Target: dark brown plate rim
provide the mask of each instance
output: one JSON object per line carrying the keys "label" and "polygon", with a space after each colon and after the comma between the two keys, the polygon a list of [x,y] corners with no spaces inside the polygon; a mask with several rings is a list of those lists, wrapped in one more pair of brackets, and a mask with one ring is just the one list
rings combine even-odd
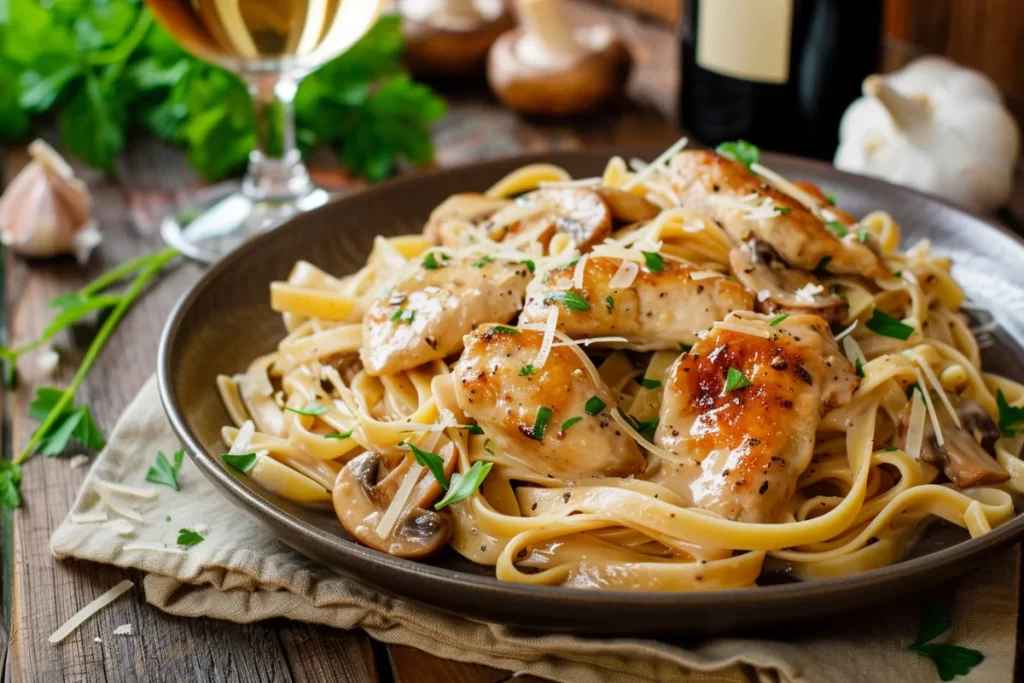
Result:
{"label": "dark brown plate rim", "polygon": [[[610,608],[640,607],[683,608],[717,607],[730,609],[783,607],[793,600],[823,598],[833,594],[886,584],[896,589],[918,580],[927,570],[962,565],[1009,546],[1024,537],[1024,514],[1020,514],[982,536],[966,540],[929,554],[851,576],[763,586],[753,589],[732,589],[702,592],[590,591],[553,586],[524,585],[397,558],[323,531],[254,496],[209,454],[189,428],[171,382],[170,351],[180,330],[179,322],[209,281],[225,270],[237,267],[275,231],[288,228],[286,223],[246,243],[210,268],[177,302],[167,322],[159,344],[157,373],[160,397],[171,426],[203,473],[223,490],[231,493],[231,500],[253,518],[304,537],[360,565],[362,570],[351,572],[360,579],[373,583],[364,573],[375,568],[425,577],[435,582],[437,590],[499,590],[504,599],[547,600],[554,598],[564,607],[598,601]],[[575,151],[504,155],[461,166],[408,174],[359,191],[386,198],[394,192],[415,185],[424,177],[478,169],[482,175],[513,162],[524,164],[544,162],[557,163],[576,154],[589,157],[597,155],[652,156],[662,149],[635,147],[606,147]],[[1012,240],[1024,251],[1024,239],[999,224],[934,196],[872,178],[842,172],[822,162],[778,154],[764,154],[767,165],[779,162],[789,168],[805,168],[882,192],[896,191],[918,196],[977,220]],[[314,211],[336,211],[346,196]]]}

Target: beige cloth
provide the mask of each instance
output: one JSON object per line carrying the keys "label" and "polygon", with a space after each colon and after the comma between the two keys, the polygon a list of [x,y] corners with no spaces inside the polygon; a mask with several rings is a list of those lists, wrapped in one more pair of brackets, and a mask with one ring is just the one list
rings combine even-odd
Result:
{"label": "beige cloth", "polygon": [[[187,457],[180,474],[181,492],[158,486],[154,501],[118,496],[144,516],[130,537],[119,536],[109,523],[75,524],[69,518],[53,533],[52,549],[57,558],[73,557],[147,571],[144,586],[147,601],[163,610],[181,616],[205,616],[245,623],[279,616],[342,628],[361,628],[378,640],[415,647],[442,657],[528,673],[568,683],[725,682],[749,680],[823,683],[853,681],[914,683],[939,681],[932,662],[905,649],[916,635],[918,608],[915,600],[875,607],[870,614],[832,619],[783,640],[720,638],[701,641],[585,638],[568,635],[539,635],[435,612],[421,606],[382,595],[327,570],[285,546],[239,512],[209,484]],[[997,683],[1010,682],[1014,666],[1019,578],[1019,551],[1015,548],[987,562],[985,567],[930,596],[948,608],[954,625],[948,641],[979,649],[986,657],[967,680]],[[158,450],[170,454],[179,447],[160,405],[155,380],[150,380],[121,418],[107,446],[93,466],[73,508],[73,514],[102,509],[95,487],[97,479],[141,487]],[[179,528],[205,528],[205,540],[181,554],[125,549],[131,543],[160,543],[174,549]]]}

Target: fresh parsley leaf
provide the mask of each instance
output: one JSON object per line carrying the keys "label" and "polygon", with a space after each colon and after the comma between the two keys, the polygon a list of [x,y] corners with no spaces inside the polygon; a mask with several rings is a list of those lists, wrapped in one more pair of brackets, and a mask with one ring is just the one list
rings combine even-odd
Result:
{"label": "fresh parsley leaf", "polygon": [[914,642],[908,646],[908,650],[929,658],[935,665],[941,680],[951,681],[958,676],[966,676],[972,669],[984,660],[984,655],[976,650],[962,646],[930,642],[950,629],[951,622],[935,604],[923,603],[921,607],[918,635]]}
{"label": "fresh parsley leaf", "polygon": [[91,165],[113,176],[115,159],[124,145],[124,133],[128,113],[125,106],[125,96],[116,88],[103,82],[90,70],[86,70],[83,85],[70,99],[59,117],[62,140],[68,149]]}
{"label": "fresh parsley leaf", "polygon": [[389,305],[399,306],[407,300],[407,295],[398,293],[393,293],[388,301]]}
{"label": "fresh parsley leaf", "polygon": [[789,314],[781,314],[776,316],[770,320],[768,324],[773,327],[777,326],[789,317]]}
{"label": "fresh parsley leaf", "polygon": [[791,213],[792,209],[788,207],[775,206],[774,209],[779,215],[785,215]]}
{"label": "fresh parsley leaf", "polygon": [[744,375],[740,370],[734,367],[729,367],[727,373],[725,388],[725,391],[730,392],[751,386],[752,384],[751,380]]}
{"label": "fresh parsley leaf", "polygon": [[533,364],[526,364],[520,368],[519,375],[522,376],[527,377],[531,376],[536,373],[537,369]]}
{"label": "fresh parsley leaf", "polygon": [[847,228],[841,221],[833,220],[826,223],[826,227],[838,237],[842,238],[850,234]]}
{"label": "fresh parsley leaf", "polygon": [[36,390],[35,399],[29,404],[29,416],[32,420],[39,421],[43,420],[50,412],[58,402],[63,394],[62,390],[50,387],[41,387]]}
{"label": "fresh parsley leaf", "polygon": [[326,414],[331,411],[329,408],[314,401],[310,401],[304,408],[300,409],[286,407],[284,410],[306,416],[321,416]]}
{"label": "fresh parsley leaf", "polygon": [[397,308],[389,318],[390,322],[398,322],[401,318],[403,313],[403,309]]}
{"label": "fresh parsley leaf", "polygon": [[60,331],[81,320],[88,315],[93,312],[113,307],[120,302],[120,295],[98,295],[90,297],[80,297],[78,301],[72,305],[66,305],[51,321],[41,335],[41,340],[45,341],[50,339]]}
{"label": "fresh parsley leaf", "polygon": [[491,470],[493,463],[476,461],[464,475],[458,472],[453,473],[449,487],[445,496],[434,506],[436,510],[440,510],[449,505],[467,497],[477,490]]}
{"label": "fresh parsley leaf", "polygon": [[341,440],[350,438],[352,435],[354,430],[351,429],[341,433],[332,433],[324,434],[324,439],[332,439]]}
{"label": "fresh parsley leaf", "polygon": [[855,367],[855,373],[858,377],[862,378],[866,377],[865,376],[863,368],[863,363],[860,358],[856,358],[854,363]]}
{"label": "fresh parsley leaf", "polygon": [[178,473],[183,463],[184,453],[183,449],[180,449],[173,454],[174,462],[173,466],[163,452],[158,451],[155,463],[148,471],[145,479],[151,483],[163,485],[173,488],[177,491],[180,491],[180,485],[178,479]]}
{"label": "fresh parsley leaf", "polygon": [[716,148],[716,152],[721,155],[738,162],[743,163],[749,170],[754,163],[758,163],[760,154],[759,148],[749,142],[742,140],[737,140],[734,142],[726,142],[722,143]]}
{"label": "fresh parsley leaf", "polygon": [[[64,451],[72,438],[77,439],[86,449],[97,450],[102,449],[106,444],[87,406],[74,407],[69,405],[61,413],[39,441],[38,451],[46,456],[55,456]],[[50,387],[42,387],[37,390],[35,400],[29,405],[29,416],[36,421],[44,421],[63,395],[63,391]]]}
{"label": "fresh parsley leaf", "polygon": [[434,252],[429,252],[423,259],[422,264],[424,268],[429,270],[438,269],[440,266],[437,260]]}
{"label": "fresh parsley leaf", "polygon": [[595,416],[602,412],[606,407],[606,403],[597,396],[593,396],[587,400],[585,404],[585,412],[591,416]]}
{"label": "fresh parsley leaf", "polygon": [[406,443],[413,453],[417,463],[428,468],[441,487],[445,490],[450,486],[444,470],[444,459],[438,455],[424,450],[410,443]]}
{"label": "fresh parsley leaf", "polygon": [[584,297],[575,291],[562,291],[547,295],[544,299],[544,303],[559,302],[569,310],[581,312],[590,310],[590,305]]}
{"label": "fresh parsley leaf", "polygon": [[469,434],[474,435],[484,435],[484,430],[477,424],[471,424],[463,427],[467,430]]}
{"label": "fresh parsley leaf", "polygon": [[564,432],[579,422],[584,419],[580,416],[575,416],[564,421],[561,426],[561,431]]}
{"label": "fresh parsley leaf", "polygon": [[1024,430],[1024,407],[1015,407],[1010,405],[1002,391],[998,389],[996,397],[999,416],[998,423],[999,429],[1003,436],[1008,437],[1012,437],[1022,430]]}
{"label": "fresh parsley leaf", "polygon": [[892,445],[885,447],[883,450],[886,452],[891,452],[899,450],[898,446],[893,446]]}
{"label": "fresh parsley leaf", "polygon": [[224,462],[240,472],[248,473],[254,466],[260,457],[257,453],[249,453],[247,454],[222,454],[220,457]]}
{"label": "fresh parsley leaf", "polygon": [[481,268],[487,264],[492,262],[495,260],[491,257],[485,255],[477,261],[472,264],[472,266],[477,268]]}
{"label": "fresh parsley leaf", "polygon": [[507,334],[518,335],[522,332],[516,328],[508,326],[500,325],[496,325],[490,328],[489,332],[494,333],[502,333]]}
{"label": "fresh parsley leaf", "polygon": [[20,491],[21,473],[21,469],[19,465],[0,458],[0,506],[8,508],[16,508],[21,506],[22,500]]}
{"label": "fresh parsley leaf", "polygon": [[642,387],[646,389],[651,390],[661,387],[661,382],[657,380],[645,378],[639,378],[638,380]]}
{"label": "fresh parsley leaf", "polygon": [[876,308],[873,312],[872,317],[866,322],[866,327],[877,334],[905,341],[912,335],[916,329],[891,316]]}
{"label": "fresh parsley leaf", "polygon": [[537,411],[534,424],[531,431],[531,438],[542,442],[546,429],[547,425],[553,415],[552,409],[546,406],[540,406]]}
{"label": "fresh parsley leaf", "polygon": [[205,540],[205,537],[192,530],[183,528],[179,530],[179,534],[177,540],[177,544],[181,546],[190,547],[195,545]]}
{"label": "fresh parsley leaf", "polygon": [[837,203],[837,199],[835,193],[828,193],[825,197],[830,206],[835,206]]}
{"label": "fresh parsley leaf", "polygon": [[520,263],[526,264],[531,274],[535,274],[536,267],[535,262],[531,259],[526,259]]}
{"label": "fresh parsley leaf", "polygon": [[678,342],[681,353],[687,353],[692,349],[693,345],[684,343],[682,342]]}
{"label": "fresh parsley leaf", "polygon": [[613,296],[609,295],[605,297],[605,301],[609,314],[614,310],[614,301]]}
{"label": "fresh parsley leaf", "polygon": [[653,440],[654,434],[659,423],[659,417],[654,417],[647,420],[641,421],[637,421],[634,419],[636,426],[635,427],[640,434],[649,440]]}
{"label": "fresh parsley leaf", "polygon": [[642,251],[645,260],[645,264],[648,270],[653,273],[661,272],[665,267],[664,260],[661,255],[655,252]]}
{"label": "fresh parsley leaf", "polygon": [[868,243],[871,233],[867,230],[859,230],[857,234],[858,241],[863,244]]}

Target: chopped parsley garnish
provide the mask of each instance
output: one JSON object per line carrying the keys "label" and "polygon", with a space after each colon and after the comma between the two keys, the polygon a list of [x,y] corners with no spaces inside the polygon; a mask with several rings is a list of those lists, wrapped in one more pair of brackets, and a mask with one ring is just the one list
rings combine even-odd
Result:
{"label": "chopped parsley garnish", "polygon": [[287,411],[306,416],[320,416],[328,413],[331,410],[327,407],[314,401],[310,401],[303,409],[297,409],[289,407],[284,408]]}
{"label": "chopped parsley garnish", "polygon": [[825,270],[832,259],[832,256],[828,255],[824,255],[820,260],[816,266],[815,265],[814,273],[819,274],[825,273]]}
{"label": "chopped parsley garnish", "polygon": [[566,431],[574,425],[583,420],[582,416],[575,416],[563,422],[561,426],[561,431],[564,432]]}
{"label": "chopped parsley garnish", "polygon": [[996,400],[999,414],[998,425],[1001,433],[1006,437],[1012,437],[1020,431],[1024,430],[1024,407],[1016,407],[1009,405],[1002,390],[997,390]]}
{"label": "chopped parsley garnish", "polygon": [[476,461],[464,475],[458,472],[453,473],[446,495],[434,506],[437,511],[449,505],[469,496],[478,489],[493,466],[491,462]]}
{"label": "chopped parsley garnish", "polygon": [[477,424],[471,424],[464,427],[470,435],[484,435],[484,430]]}
{"label": "chopped parsley garnish", "polygon": [[854,363],[856,375],[861,378],[864,378],[865,376],[863,368],[863,363],[861,359],[857,358]]}
{"label": "chopped parsley garnish", "polygon": [[836,194],[832,193],[825,194],[825,197],[827,202],[832,206],[836,206],[837,202]]}
{"label": "chopped parsley garnish", "polygon": [[628,413],[620,413],[620,414],[630,426],[644,437],[649,440],[653,439],[653,436],[659,422],[659,418],[655,417],[644,421],[640,421]]}
{"label": "chopped parsley garnish", "polygon": [[205,538],[197,532],[183,528],[179,530],[179,534],[177,540],[177,544],[181,546],[190,547],[202,542]]}
{"label": "chopped parsley garnish", "polygon": [[559,302],[569,310],[581,312],[590,310],[590,305],[584,297],[575,291],[560,291],[549,295],[544,298],[544,303]]}
{"label": "chopped parsley garnish", "polygon": [[184,453],[183,449],[179,449],[173,454],[174,462],[173,466],[163,452],[158,451],[155,463],[149,469],[146,475],[146,481],[156,484],[164,485],[180,491],[180,485],[178,481],[178,473],[183,463]]}
{"label": "chopped parsley garnish", "polygon": [[597,396],[593,396],[587,400],[585,404],[585,412],[591,416],[595,416],[605,409],[606,403]]}
{"label": "chopped parsley garnish", "polygon": [[532,429],[532,438],[538,441],[542,441],[543,439],[547,424],[553,415],[552,409],[545,406],[540,406],[537,411],[534,425]]}
{"label": "chopped parsley garnish", "polygon": [[490,332],[518,335],[522,333],[517,328],[501,325],[496,325],[490,329]]}
{"label": "chopped parsley garnish", "polygon": [[403,313],[403,309],[398,308],[400,309],[396,309],[390,317],[390,321],[397,322],[401,317]]}
{"label": "chopped parsley garnish", "polygon": [[779,215],[785,215],[791,213],[792,209],[788,207],[775,206],[774,209]]}
{"label": "chopped parsley garnish", "polygon": [[646,389],[651,390],[661,387],[661,382],[657,380],[645,378],[641,378],[638,380],[642,387]]}
{"label": "chopped parsley garnish", "polygon": [[858,241],[862,243],[868,243],[870,236],[870,232],[867,230],[859,230],[857,234]]}
{"label": "chopped parsley garnish", "polygon": [[883,449],[886,452],[892,452],[897,451],[900,449],[896,446],[890,445]]}
{"label": "chopped parsley garnish", "polygon": [[450,257],[447,253],[441,252],[440,251],[440,255],[443,261],[447,261],[451,259],[451,255]]}
{"label": "chopped parsley garnish", "polygon": [[248,453],[246,454],[222,454],[220,457],[224,462],[240,472],[247,473],[253,468],[259,457],[257,453]]}
{"label": "chopped parsley garnish", "polygon": [[661,255],[655,252],[642,251],[645,260],[645,264],[648,270],[653,273],[661,272],[665,267],[664,260]]}
{"label": "chopped parsley garnish", "polygon": [[449,484],[444,471],[444,459],[438,455],[424,450],[408,442],[402,442],[398,445],[404,445],[410,448],[413,453],[417,463],[428,468],[434,477],[443,489],[448,490]]}
{"label": "chopped parsley garnish", "polygon": [[976,650],[952,644],[930,642],[944,633],[951,627],[951,620],[944,615],[939,607],[934,604],[925,602],[921,605],[919,626],[916,640],[906,648],[910,651],[919,654],[932,660],[942,681],[952,681],[955,677],[968,675],[972,668],[984,661],[984,655]]}
{"label": "chopped parsley garnish", "polygon": [[687,353],[691,350],[693,345],[691,344],[687,344],[682,342],[678,342],[679,346],[681,352],[686,353]]}
{"label": "chopped parsley garnish", "polygon": [[729,367],[727,373],[725,388],[725,391],[729,392],[741,389],[752,385],[752,382],[738,369],[734,367]]}
{"label": "chopped parsley garnish", "polygon": [[777,326],[789,317],[789,314],[780,314],[772,319],[768,324],[773,327]]}
{"label": "chopped parsley garnish", "polygon": [[519,372],[520,377],[521,376],[527,377],[531,376],[537,372],[537,368],[532,364],[527,364],[522,366]]}
{"label": "chopped parsley garnish", "polygon": [[744,140],[740,139],[733,142],[726,142],[722,143],[716,148],[716,152],[720,155],[741,163],[750,169],[753,164],[759,162],[760,151],[758,147]]}
{"label": "chopped parsley garnish", "polygon": [[434,252],[429,252],[424,258],[422,262],[423,268],[431,270],[439,268],[439,263],[438,263]]}
{"label": "chopped parsley garnish", "polygon": [[826,227],[836,235],[841,238],[847,236],[849,232],[845,225],[841,221],[833,220],[826,223]]}
{"label": "chopped parsley garnish", "polygon": [[874,309],[872,316],[866,323],[866,327],[877,334],[905,341],[912,335],[916,329],[891,316],[878,309]]}
{"label": "chopped parsley garnish", "polygon": [[485,265],[494,261],[492,257],[485,255],[477,261],[472,264],[472,266],[477,268],[481,268]]}
{"label": "chopped parsley garnish", "polygon": [[333,433],[325,434],[323,438],[330,439],[336,439],[340,440],[350,438],[352,435],[354,430],[351,429],[341,433]]}
{"label": "chopped parsley garnish", "polygon": [[521,263],[525,264],[528,268],[531,274],[535,273],[536,267],[535,262],[531,259],[527,259],[521,262]]}
{"label": "chopped parsley garnish", "polygon": [[[73,407],[69,404],[61,411],[56,420],[45,432],[38,443],[38,451],[46,456],[55,456],[63,452],[72,438],[76,439],[86,448],[92,450],[102,449],[106,444],[88,406]],[[29,406],[29,415],[31,419],[44,422],[65,393],[57,388],[42,387],[37,389],[35,398]]]}
{"label": "chopped parsley garnish", "polygon": [[395,310],[393,314],[390,317],[390,321],[395,322],[404,321],[410,323],[415,319],[415,311],[411,309],[402,309],[400,308]]}
{"label": "chopped parsley garnish", "polygon": [[605,302],[610,314],[614,309],[614,301],[613,296],[609,295],[605,297]]}

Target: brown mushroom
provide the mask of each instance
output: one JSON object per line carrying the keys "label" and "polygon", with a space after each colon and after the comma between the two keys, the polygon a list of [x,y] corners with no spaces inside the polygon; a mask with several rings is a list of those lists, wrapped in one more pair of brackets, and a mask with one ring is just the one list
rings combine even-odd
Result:
{"label": "brown mushroom", "polygon": [[628,224],[651,220],[661,212],[660,208],[641,195],[611,187],[599,186],[594,190],[607,204],[613,217],[618,221]]}
{"label": "brown mushroom", "polygon": [[573,240],[581,253],[585,253],[611,235],[612,214],[608,206],[598,193],[591,189],[577,188],[549,188],[534,191],[522,196],[516,201],[525,204],[533,202],[545,202],[547,206],[544,211],[532,217],[511,224],[489,229],[490,238],[499,242],[509,235],[537,231],[537,241],[546,245],[556,231],[567,233]]}
{"label": "brown mushroom", "polygon": [[476,223],[485,219],[512,203],[511,200],[491,197],[480,193],[460,193],[451,196],[433,210],[423,230],[423,235],[436,244],[441,244],[443,236],[441,232],[441,226],[445,221],[459,219],[472,223]]}
{"label": "brown mushroom", "polygon": [[758,311],[764,313],[812,313],[821,317],[830,323],[843,322],[850,308],[845,298],[823,292],[803,295],[797,293],[808,288],[816,289],[821,284],[812,274],[787,266],[768,244],[751,240],[745,244],[734,248],[730,252],[730,267],[740,283],[755,296]]}
{"label": "brown mushroom", "polygon": [[[943,406],[935,405],[944,443],[939,446],[931,420],[926,420],[921,449],[920,459],[941,468],[946,477],[960,488],[1001,483],[1009,479],[1009,475],[994,458],[994,445],[999,436],[999,431],[995,422],[979,404],[951,393],[946,393],[948,398],[961,423],[959,428]],[[901,445],[905,450],[909,424],[911,403],[908,403],[901,416],[898,435]]]}
{"label": "brown mushroom", "polygon": [[[391,504],[413,462],[407,457],[384,476],[385,460],[381,454],[369,452],[354,458],[339,472],[333,491],[333,503],[337,517],[346,530],[360,542],[367,546],[398,557],[419,558],[430,555],[445,546],[453,534],[454,526],[450,515],[423,508],[440,494],[440,486],[429,472],[419,480],[389,534],[383,538],[377,534],[378,525]],[[454,449],[449,449],[445,462],[446,477],[450,477],[455,465]]]}
{"label": "brown mushroom", "polygon": [[488,52],[498,37],[516,25],[503,0],[404,0],[397,5],[402,18],[402,29],[405,40],[404,58],[409,70],[417,76],[427,78],[466,78],[479,77],[485,74]]}
{"label": "brown mushroom", "polygon": [[624,43],[609,25],[574,27],[561,14],[560,0],[518,0],[517,7],[522,26],[504,34],[494,43],[489,54],[487,71],[490,87],[507,108],[526,114],[563,116],[590,112],[620,94],[624,89],[632,64],[632,59]]}

